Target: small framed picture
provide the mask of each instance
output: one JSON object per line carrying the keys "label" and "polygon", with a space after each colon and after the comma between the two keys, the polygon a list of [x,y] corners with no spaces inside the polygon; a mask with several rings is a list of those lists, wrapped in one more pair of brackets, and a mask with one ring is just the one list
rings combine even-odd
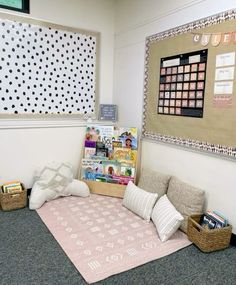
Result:
{"label": "small framed picture", "polygon": [[99,107],[99,111],[98,120],[113,121],[117,121],[118,106],[113,104],[100,104]]}

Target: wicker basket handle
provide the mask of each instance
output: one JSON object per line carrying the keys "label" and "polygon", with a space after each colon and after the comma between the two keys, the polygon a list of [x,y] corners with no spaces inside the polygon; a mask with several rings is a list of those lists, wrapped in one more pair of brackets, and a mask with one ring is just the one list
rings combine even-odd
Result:
{"label": "wicker basket handle", "polygon": [[191,218],[192,225],[195,229],[199,231],[199,232],[203,230],[202,226],[194,220],[192,219]]}

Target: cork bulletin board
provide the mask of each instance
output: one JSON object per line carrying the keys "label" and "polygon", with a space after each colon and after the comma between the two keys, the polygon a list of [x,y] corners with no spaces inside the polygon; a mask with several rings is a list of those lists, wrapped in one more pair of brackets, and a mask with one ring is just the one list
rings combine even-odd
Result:
{"label": "cork bulletin board", "polygon": [[235,69],[236,39],[236,9],[204,19],[151,36],[146,39],[146,48],[144,94],[143,137],[159,141],[175,144],[186,147],[223,155],[229,157],[236,158],[236,92]]}
{"label": "cork bulletin board", "polygon": [[21,17],[0,13],[0,52],[1,56],[0,65],[0,117],[4,118],[8,117],[13,118],[21,117],[64,116],[75,116],[79,118],[84,118],[87,116],[96,116],[98,105],[98,73],[99,33],[55,24],[41,21],[25,17]]}

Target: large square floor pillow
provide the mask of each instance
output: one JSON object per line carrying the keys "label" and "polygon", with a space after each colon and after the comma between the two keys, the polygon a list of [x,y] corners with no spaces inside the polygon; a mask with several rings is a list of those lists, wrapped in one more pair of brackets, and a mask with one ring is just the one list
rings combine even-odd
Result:
{"label": "large square floor pillow", "polygon": [[170,201],[174,206],[178,212],[180,212],[183,217],[184,217],[184,221],[181,224],[180,228],[183,232],[187,233],[187,227],[188,217],[193,214],[200,214],[204,211],[203,210],[205,199],[204,191],[198,188],[192,186],[182,181],[175,177],[172,177],[170,181],[167,193],[167,196]]}
{"label": "large square floor pillow", "polygon": [[171,176],[169,175],[164,174],[150,169],[144,168],[141,172],[140,178],[137,186],[149,192],[158,194],[158,199],[162,196],[167,193],[167,191],[169,183]]}

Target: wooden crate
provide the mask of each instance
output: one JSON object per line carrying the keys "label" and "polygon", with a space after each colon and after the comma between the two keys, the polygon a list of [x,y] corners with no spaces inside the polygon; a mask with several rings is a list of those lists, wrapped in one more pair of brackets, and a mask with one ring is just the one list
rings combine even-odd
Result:
{"label": "wooden crate", "polygon": [[116,197],[123,198],[126,186],[127,185],[123,185],[111,183],[97,181],[87,180],[83,180],[88,186],[90,190],[90,192],[95,194],[99,194]]}

